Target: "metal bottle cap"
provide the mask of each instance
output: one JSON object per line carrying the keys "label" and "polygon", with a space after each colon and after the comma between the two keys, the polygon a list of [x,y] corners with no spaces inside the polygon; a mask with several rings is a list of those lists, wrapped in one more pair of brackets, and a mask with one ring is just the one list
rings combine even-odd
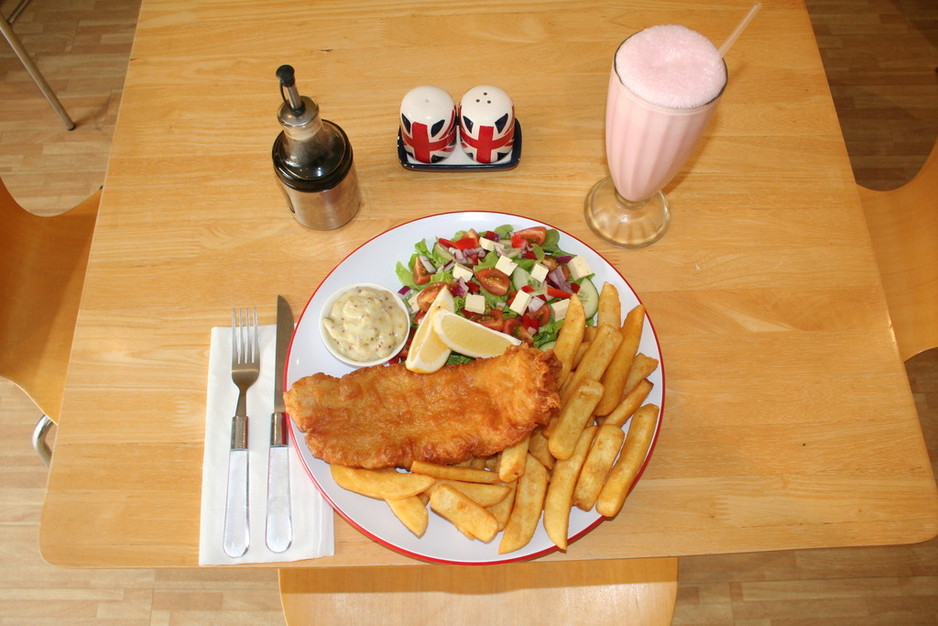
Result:
{"label": "metal bottle cap", "polygon": [[278,119],[283,126],[293,128],[304,127],[314,122],[319,116],[319,105],[310,98],[300,95],[296,86],[294,67],[287,65],[282,65],[277,70],[276,74],[280,82],[280,89],[283,102],[278,114]]}

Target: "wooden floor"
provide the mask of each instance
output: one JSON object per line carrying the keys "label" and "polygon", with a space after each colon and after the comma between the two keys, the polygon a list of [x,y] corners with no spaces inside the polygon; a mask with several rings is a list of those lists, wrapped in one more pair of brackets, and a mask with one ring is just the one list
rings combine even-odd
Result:
{"label": "wooden floor", "polygon": [[[69,570],[45,565],[37,552],[37,529],[46,473],[28,442],[37,414],[30,401],[12,385],[0,379],[0,625],[107,623],[150,624],[219,623],[282,624],[275,572],[237,570]],[[140,0],[33,0],[14,27],[79,127],[67,133],[4,42],[0,44],[0,175],[20,202],[38,214],[53,214],[73,205],[101,185]],[[938,541],[912,546],[683,558],[675,624],[938,624]],[[934,0],[807,0],[857,180],[870,188],[888,189],[906,182],[920,167],[938,135],[938,2]],[[938,349],[912,359],[907,366],[934,464],[938,461]],[[7,0],[0,7],[5,16],[17,3]]]}

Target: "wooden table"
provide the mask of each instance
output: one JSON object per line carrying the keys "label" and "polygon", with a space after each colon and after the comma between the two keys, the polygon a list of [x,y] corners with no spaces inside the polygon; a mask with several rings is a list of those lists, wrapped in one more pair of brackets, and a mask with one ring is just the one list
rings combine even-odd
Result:
{"label": "wooden table", "polygon": [[[895,344],[863,214],[807,13],[799,0],[771,0],[726,57],[731,79],[706,141],[668,189],[674,218],[666,237],[646,250],[626,251],[607,246],[590,232],[582,217],[583,196],[604,173],[603,113],[609,65],[618,43],[632,31],[658,23],[681,22],[722,43],[750,4],[545,1],[520,5],[457,0],[409,4],[234,0],[144,0],[127,77],[85,288],[41,526],[41,553],[54,564],[86,566],[196,566],[198,555],[200,485],[209,328],[228,324],[230,307],[257,304],[263,322],[272,322],[278,292],[299,310],[326,272],[367,238],[405,221],[443,210],[503,210],[548,221],[584,240],[617,266],[643,299],[659,333],[668,378],[664,426],[652,462],[622,513],[552,559],[658,556],[920,542],[938,533],[938,498],[909,387]],[[521,163],[514,171],[460,174],[407,172],[398,162],[395,144],[399,99],[415,85],[438,84],[458,96],[480,82],[497,85],[512,94],[525,134]],[[290,218],[274,178],[270,158],[280,97],[273,71],[285,61],[295,65],[301,90],[317,99],[325,117],[343,126],[353,143],[365,203],[355,221],[332,233],[307,230]],[[314,565],[404,564],[416,562],[385,549],[338,520],[336,554]]]}

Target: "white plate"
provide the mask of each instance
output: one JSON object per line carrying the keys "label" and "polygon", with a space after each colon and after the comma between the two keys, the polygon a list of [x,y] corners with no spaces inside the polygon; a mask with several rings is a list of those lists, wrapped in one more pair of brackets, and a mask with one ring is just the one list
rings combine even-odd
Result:
{"label": "white plate", "polygon": [[[489,230],[504,224],[510,224],[517,229],[535,226],[554,226],[516,215],[492,212],[461,212],[434,215],[403,224],[379,235],[362,245],[332,270],[312,295],[300,317],[292,339],[285,374],[285,389],[301,377],[320,372],[340,377],[354,369],[332,356],[322,344],[318,327],[321,307],[333,292],[349,284],[366,280],[397,290],[400,286],[394,271],[395,263],[409,259],[416,242],[423,238],[433,242],[435,237],[451,237],[456,231],[474,228],[478,231]],[[461,564],[500,563],[537,557],[556,549],[540,523],[532,540],[521,550],[503,555],[498,553],[501,532],[490,544],[469,540],[447,521],[431,512],[429,526],[423,537],[419,538],[410,533],[383,502],[342,489],[333,481],[328,463],[312,456],[304,441],[304,434],[291,422],[293,440],[311,478],[333,508],[354,527],[381,544],[409,556],[428,561]],[[590,247],[561,230],[560,248],[567,252],[584,256],[595,273],[594,281],[599,289],[606,281],[616,286],[620,293],[623,314],[639,303],[638,297],[618,271]],[[648,378],[655,384],[647,401],[661,407],[655,434],[645,462],[650,458],[660,428],[664,405],[664,372],[658,340],[647,314],[639,351],[658,360],[661,366]],[[599,524],[604,518],[594,511],[585,512],[573,507],[570,518],[569,535],[571,542]],[[571,545],[568,550],[575,551],[577,546]]]}

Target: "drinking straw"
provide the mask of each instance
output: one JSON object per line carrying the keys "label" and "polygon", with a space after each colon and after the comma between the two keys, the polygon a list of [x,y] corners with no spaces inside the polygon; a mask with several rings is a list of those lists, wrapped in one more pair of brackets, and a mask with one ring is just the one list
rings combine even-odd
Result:
{"label": "drinking straw", "polygon": [[730,35],[726,41],[722,45],[719,49],[720,56],[723,57],[743,31],[749,24],[761,8],[761,2],[755,2],[755,3],[748,13],[741,21],[734,31]]}

